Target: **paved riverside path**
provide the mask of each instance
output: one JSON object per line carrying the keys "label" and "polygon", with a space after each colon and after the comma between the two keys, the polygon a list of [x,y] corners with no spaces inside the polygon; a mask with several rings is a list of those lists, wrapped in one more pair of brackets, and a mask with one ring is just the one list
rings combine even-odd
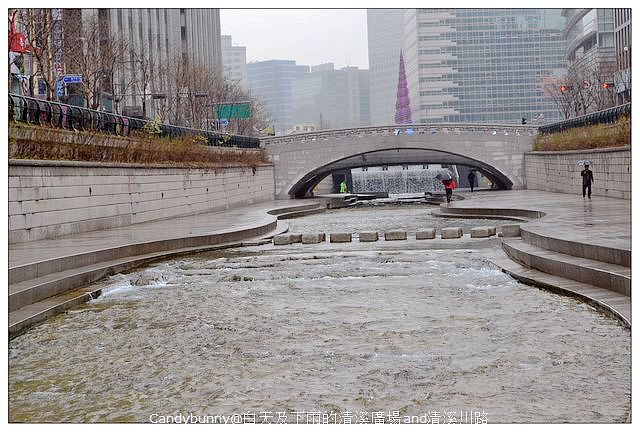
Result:
{"label": "paved riverside path", "polygon": [[512,191],[464,192],[460,193],[466,199],[450,203],[451,208],[479,208],[522,209],[545,212],[546,216],[526,223],[527,230],[549,237],[593,245],[627,250],[631,250],[631,200],[592,196],[591,200],[582,197],[581,191],[576,191],[576,195],[532,190],[510,190]]}
{"label": "paved riverside path", "polygon": [[202,213],[195,215],[147,222],[103,230],[82,233],[66,236],[59,238],[9,244],[9,268],[32,263],[105,249],[114,248],[131,244],[210,234],[226,233],[263,225],[275,220],[275,216],[268,214],[267,211],[277,209],[312,203],[312,201],[276,200],[253,205],[235,208],[230,210]]}

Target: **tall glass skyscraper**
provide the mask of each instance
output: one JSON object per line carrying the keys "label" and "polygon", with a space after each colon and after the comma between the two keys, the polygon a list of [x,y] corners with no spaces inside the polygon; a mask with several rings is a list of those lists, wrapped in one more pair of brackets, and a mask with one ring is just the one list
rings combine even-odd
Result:
{"label": "tall glass skyscraper", "polygon": [[404,16],[407,9],[367,9],[367,18],[370,92],[371,120],[371,125],[387,125],[394,124],[395,107],[398,76],[398,68],[400,53],[404,45]]}
{"label": "tall glass skyscraper", "polygon": [[560,115],[553,101],[542,92],[540,80],[565,68],[565,49],[562,37],[565,21],[560,9],[413,9],[404,15],[404,42],[406,67],[414,122],[471,122],[518,123],[525,117],[529,122],[543,114],[545,121],[560,120]]}

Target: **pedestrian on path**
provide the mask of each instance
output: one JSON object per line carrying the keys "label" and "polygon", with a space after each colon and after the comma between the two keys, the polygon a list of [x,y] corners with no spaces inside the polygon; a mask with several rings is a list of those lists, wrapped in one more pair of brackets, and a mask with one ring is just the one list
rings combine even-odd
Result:
{"label": "pedestrian on path", "polygon": [[343,179],[341,183],[340,184],[340,193],[347,193],[347,185],[345,180]]}
{"label": "pedestrian on path", "polygon": [[454,181],[451,177],[450,179],[445,179],[441,180],[441,181],[444,186],[446,194],[446,199],[447,203],[451,203],[452,192],[456,185]]}
{"label": "pedestrian on path", "polygon": [[468,175],[468,179],[470,187],[471,192],[473,192],[474,188],[475,180],[476,180],[475,171],[471,170]]}
{"label": "pedestrian on path", "polygon": [[582,180],[582,189],[583,199],[587,195],[589,200],[591,198],[591,186],[593,182],[593,172],[589,169],[589,165],[585,163],[584,168],[581,172]]}

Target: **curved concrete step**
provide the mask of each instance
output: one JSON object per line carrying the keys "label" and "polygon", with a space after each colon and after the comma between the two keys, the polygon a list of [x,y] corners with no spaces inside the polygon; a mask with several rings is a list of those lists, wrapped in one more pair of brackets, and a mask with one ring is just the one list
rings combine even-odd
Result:
{"label": "curved concrete step", "polygon": [[446,204],[441,204],[439,210],[442,215],[467,215],[471,214],[476,215],[480,215],[485,218],[492,216],[505,217],[513,217],[529,219],[537,219],[545,216],[546,212],[532,210],[509,208],[460,207],[450,206]]}
{"label": "curved concrete step", "polygon": [[542,271],[549,274],[607,289],[631,297],[631,268],[561,253],[545,249],[527,243],[520,239],[503,239],[502,245],[505,251],[511,259],[528,267]]}
{"label": "curved concrete step", "polygon": [[501,268],[503,272],[528,285],[532,285],[558,294],[576,297],[588,303],[607,314],[621,321],[626,327],[631,328],[631,301],[630,297],[602,288],[542,272],[538,270],[526,267],[508,258],[508,257],[490,259],[494,264]]}
{"label": "curved concrete step", "polygon": [[565,254],[608,263],[628,267],[631,265],[631,251],[628,249],[620,249],[593,244],[556,238],[544,235],[534,232],[524,224],[521,228],[521,236],[523,241],[537,247]]}
{"label": "curved concrete step", "polygon": [[488,214],[474,213],[451,213],[443,212],[439,209],[435,209],[431,211],[431,215],[438,217],[448,218],[473,219],[485,219],[506,220],[513,221],[526,222],[530,220],[524,217],[510,216],[504,216]]}
{"label": "curved concrete step", "polygon": [[327,208],[321,207],[317,207],[319,208],[314,208],[310,209],[293,211],[277,215],[279,220],[289,219],[306,216],[325,212]]}
{"label": "curved concrete step", "polygon": [[9,284],[13,284],[42,277],[51,274],[126,257],[132,257],[165,250],[169,250],[235,241],[245,238],[262,235],[274,229],[277,219],[284,219],[289,215],[301,211],[323,209],[317,201],[307,204],[297,204],[266,211],[267,214],[273,217],[266,216],[253,226],[228,232],[220,232],[212,234],[192,235],[126,244],[64,256],[60,256],[44,260],[11,267],[9,269]]}
{"label": "curved concrete step", "polygon": [[264,236],[245,239],[241,241],[205,246],[183,248],[169,251],[163,251],[132,257],[128,257],[56,273],[39,278],[14,284],[9,287],[9,332],[12,337],[30,325],[83,302],[96,298],[100,295],[100,289],[92,289],[89,285],[107,276],[125,271],[160,260],[201,252],[253,245],[265,244],[270,242],[268,238],[288,230],[287,223],[280,223],[275,229]]}

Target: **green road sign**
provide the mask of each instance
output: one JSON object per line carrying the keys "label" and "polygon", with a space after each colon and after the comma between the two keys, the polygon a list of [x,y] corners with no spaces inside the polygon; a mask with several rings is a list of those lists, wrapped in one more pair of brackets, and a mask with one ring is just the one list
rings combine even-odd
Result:
{"label": "green road sign", "polygon": [[241,118],[247,118],[251,117],[251,108],[250,103],[231,103],[227,104],[221,104],[217,105],[217,118],[221,119],[222,118],[228,119]]}

